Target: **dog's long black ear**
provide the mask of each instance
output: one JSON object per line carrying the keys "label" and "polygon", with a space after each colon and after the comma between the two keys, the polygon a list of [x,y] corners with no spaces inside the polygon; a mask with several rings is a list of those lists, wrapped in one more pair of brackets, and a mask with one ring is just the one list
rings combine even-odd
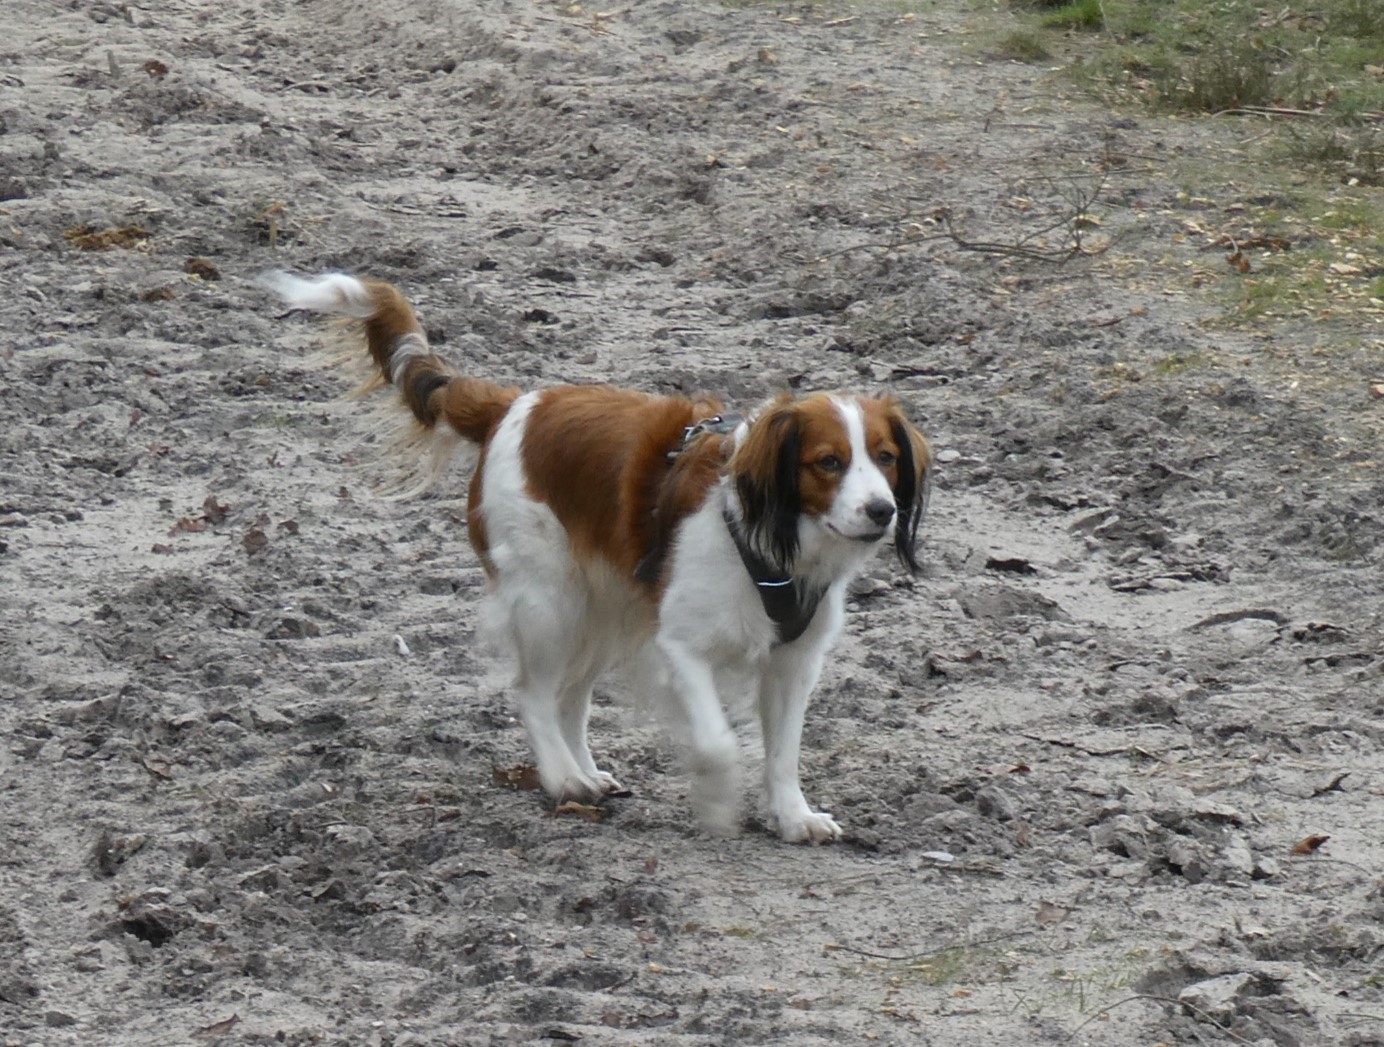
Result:
{"label": "dog's long black ear", "polygon": [[750,423],[748,434],[733,455],[730,465],[743,512],[747,538],[752,546],[786,573],[790,573],[798,552],[801,503],[799,480],[801,445],[801,428],[795,405],[781,400]]}
{"label": "dog's long black ear", "polygon": [[930,492],[932,468],[932,454],[927,440],[899,413],[891,421],[892,435],[899,448],[898,475],[894,490],[897,513],[895,548],[900,561],[914,574],[919,568],[916,555],[917,534],[925,512]]}

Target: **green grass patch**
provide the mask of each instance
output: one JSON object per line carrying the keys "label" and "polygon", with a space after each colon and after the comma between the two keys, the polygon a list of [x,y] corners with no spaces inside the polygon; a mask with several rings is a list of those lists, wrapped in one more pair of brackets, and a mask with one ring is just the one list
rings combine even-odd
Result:
{"label": "green grass patch", "polygon": [[1282,150],[1294,162],[1314,164],[1344,180],[1367,185],[1384,185],[1384,3],[1379,0],[1317,0],[1308,8],[1265,6],[1253,0],[1075,0],[1059,5],[1038,0],[1010,0],[1028,32],[1038,33],[1042,49],[1067,57],[1068,69],[1097,89],[1130,96],[1155,109],[1187,113],[1251,113],[1274,121],[1268,128]]}
{"label": "green grass patch", "polygon": [[1040,23],[1046,27],[1053,27],[1092,30],[1103,28],[1104,16],[1102,0],[1074,0],[1044,13],[1040,18]]}
{"label": "green grass patch", "polygon": [[1211,361],[1207,353],[1192,350],[1186,352],[1174,353],[1155,362],[1152,367],[1153,373],[1164,376],[1173,376],[1205,365]]}

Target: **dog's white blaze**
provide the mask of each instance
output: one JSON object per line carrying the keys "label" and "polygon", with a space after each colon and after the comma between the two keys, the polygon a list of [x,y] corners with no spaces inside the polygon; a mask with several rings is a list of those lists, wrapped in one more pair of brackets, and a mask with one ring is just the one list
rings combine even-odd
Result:
{"label": "dog's white blaze", "polygon": [[844,536],[851,537],[875,533],[879,526],[871,521],[866,512],[867,505],[882,499],[893,503],[893,493],[886,478],[871,455],[866,440],[863,411],[856,400],[832,396],[832,401],[845,427],[851,452],[851,459],[828,519]]}

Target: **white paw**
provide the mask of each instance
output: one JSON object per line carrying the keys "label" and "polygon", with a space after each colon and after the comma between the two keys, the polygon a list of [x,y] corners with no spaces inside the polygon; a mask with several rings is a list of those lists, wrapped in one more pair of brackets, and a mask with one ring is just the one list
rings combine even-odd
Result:
{"label": "white paw", "polygon": [[597,770],[594,776],[603,795],[607,795],[627,792],[622,784],[612,775],[605,771]]}
{"label": "white paw", "polygon": [[571,801],[584,804],[591,804],[601,799],[606,793],[604,783],[597,778],[578,773],[570,773],[564,777],[552,779],[540,775],[545,791],[552,800],[559,804]]}
{"label": "white paw", "polygon": [[693,782],[691,799],[699,822],[705,831],[714,836],[733,836],[739,832],[739,794],[734,784],[734,774],[726,775],[705,775],[696,777]]}
{"label": "white paw", "polygon": [[778,820],[780,836],[785,842],[819,844],[833,842],[841,838],[842,830],[832,816],[824,812],[806,811],[791,817],[780,816]]}

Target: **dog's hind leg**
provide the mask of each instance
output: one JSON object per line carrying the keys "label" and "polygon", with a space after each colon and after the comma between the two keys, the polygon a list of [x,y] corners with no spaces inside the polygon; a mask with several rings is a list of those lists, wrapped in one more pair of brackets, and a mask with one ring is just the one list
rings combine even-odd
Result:
{"label": "dog's hind leg", "polygon": [[560,803],[569,799],[588,803],[604,795],[613,779],[598,770],[584,744],[585,705],[581,710],[583,746],[575,752],[568,739],[572,721],[570,704],[565,706],[561,670],[542,663],[547,659],[532,657],[532,651],[521,648],[519,654],[521,667],[517,683],[521,713],[535,757],[539,777],[547,794]]}
{"label": "dog's hind leg", "polygon": [[584,775],[597,781],[604,793],[619,791],[622,787],[612,774],[598,768],[590,751],[587,732],[594,681],[599,672],[594,668],[563,684],[558,697],[558,718],[561,735],[569,751]]}
{"label": "dog's hind leg", "polygon": [[[584,746],[574,751],[567,738],[578,724],[584,728],[587,704],[596,669],[583,649],[582,623],[590,607],[583,591],[561,572],[559,562],[552,571],[543,570],[528,577],[507,573],[502,566],[487,609],[487,630],[513,652],[518,668],[516,682],[521,716],[527,731],[542,785],[552,799],[588,802],[605,794],[606,786]],[[531,569],[543,567],[536,557],[530,560]]]}

